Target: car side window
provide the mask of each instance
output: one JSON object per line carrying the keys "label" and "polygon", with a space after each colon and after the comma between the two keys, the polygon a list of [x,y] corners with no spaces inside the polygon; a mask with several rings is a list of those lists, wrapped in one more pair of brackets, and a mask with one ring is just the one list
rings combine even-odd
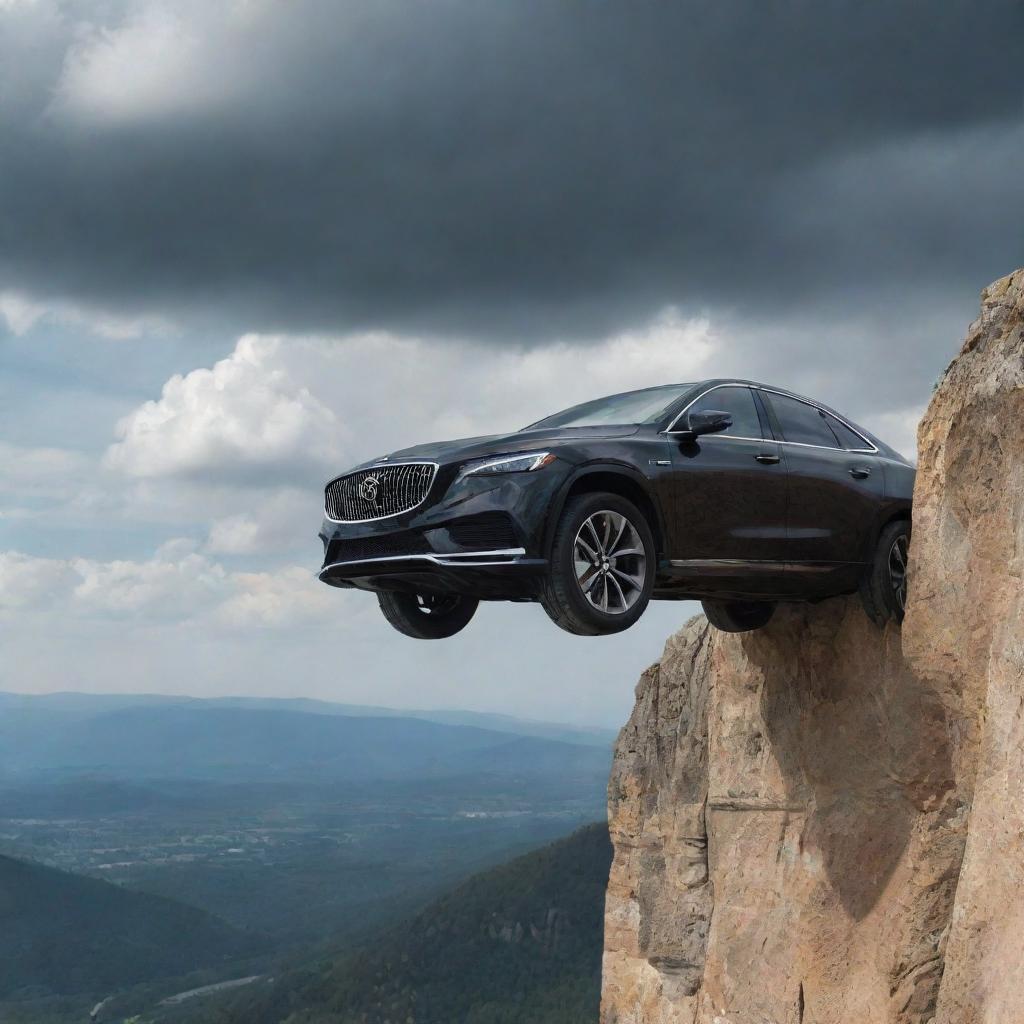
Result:
{"label": "car side window", "polygon": [[836,418],[826,413],[823,413],[824,418],[838,440],[840,446],[846,450],[861,450],[873,447],[867,441]]}
{"label": "car side window", "polygon": [[730,436],[759,439],[763,436],[757,410],[750,388],[735,386],[717,388],[700,397],[690,408],[689,412],[721,411],[729,413],[732,418],[732,424],[728,429],[711,436]]}
{"label": "car side window", "polygon": [[815,407],[799,400],[773,393],[768,397],[781,425],[785,441],[835,449],[840,447],[822,412]]}

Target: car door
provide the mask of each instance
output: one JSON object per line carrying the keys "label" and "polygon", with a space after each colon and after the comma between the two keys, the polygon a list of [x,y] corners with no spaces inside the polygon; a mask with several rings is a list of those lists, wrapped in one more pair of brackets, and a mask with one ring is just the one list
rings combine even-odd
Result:
{"label": "car door", "polygon": [[685,410],[680,427],[684,426],[686,413],[716,410],[730,413],[733,424],[723,432],[690,438],[672,433],[672,505],[674,524],[671,559],[677,573],[686,570],[705,576],[714,568],[708,562],[728,563],[716,566],[724,575],[743,571],[740,563],[760,563],[756,567],[769,572],[784,570],[786,551],[787,472],[777,444],[772,437],[766,416],[760,410],[751,388],[741,385],[719,385],[702,394]]}
{"label": "car door", "polygon": [[875,457],[874,446],[832,415],[809,402],[768,390],[761,393],[772,415],[773,425],[781,440],[788,470],[789,500],[787,516],[787,551],[792,570],[811,573],[826,571],[832,566],[861,564],[866,556],[870,534],[884,490],[883,472]]}

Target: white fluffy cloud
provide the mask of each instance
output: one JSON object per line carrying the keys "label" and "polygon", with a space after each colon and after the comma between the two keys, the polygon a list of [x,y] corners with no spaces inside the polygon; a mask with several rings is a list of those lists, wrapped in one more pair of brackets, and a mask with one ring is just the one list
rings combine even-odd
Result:
{"label": "white fluffy cloud", "polygon": [[75,586],[80,579],[70,562],[52,559],[36,558],[14,551],[0,552],[0,610],[12,611],[32,607],[41,607],[58,599]]}
{"label": "white fluffy cloud", "polygon": [[[374,603],[362,595],[343,594],[320,583],[307,568],[291,566],[272,573],[236,573],[232,576],[233,590],[231,596],[218,607],[215,614],[218,622],[235,627],[288,627],[298,624],[320,624],[334,620],[345,621],[350,628],[359,622],[352,617],[354,611],[375,612]],[[357,606],[350,600],[355,595],[363,598]]]}
{"label": "white fluffy cloud", "polygon": [[295,546],[297,535],[302,542],[316,543],[313,536],[319,515],[319,496],[310,489],[285,487],[275,491],[260,492],[258,499],[248,502],[248,511],[236,512],[214,518],[209,527],[206,549],[209,553],[221,555],[254,555],[288,549]]}
{"label": "white fluffy cloud", "polygon": [[164,3],[157,0],[135,0],[124,5],[124,17],[114,24],[100,25],[87,21],[79,22],[68,46],[49,109],[50,116],[85,123],[121,123],[208,111],[229,103],[256,80],[260,62],[242,60],[249,28],[257,27],[261,10],[271,8],[268,4],[247,0],[215,4],[191,2]]}
{"label": "white fluffy cloud", "polygon": [[106,453],[105,465],[134,477],[192,477],[260,483],[268,475],[287,478],[298,468],[324,464],[335,454],[345,431],[330,408],[294,379],[281,357],[280,339],[244,336],[230,357],[216,363],[212,369],[200,369],[170,378],[164,386],[160,399],[146,402],[120,421],[115,430],[119,439]]}
{"label": "white fluffy cloud", "polygon": [[[184,98],[191,98],[195,92],[187,87],[195,75],[195,58],[200,43],[194,32],[170,9],[154,4],[137,12],[118,29],[88,29],[68,51],[61,76],[55,91],[55,110],[118,119],[180,108]],[[176,97],[173,85],[176,79],[184,85]]]}
{"label": "white fluffy cloud", "polygon": [[140,615],[176,619],[200,615],[226,598],[232,584],[223,567],[195,553],[181,554],[170,552],[171,558],[159,556],[145,562],[122,560],[100,562],[82,559],[74,559],[71,566],[80,578],[72,592],[75,605],[87,612],[117,615]]}
{"label": "white fluffy cloud", "polygon": [[174,325],[165,318],[155,315],[130,315],[62,300],[40,299],[21,291],[7,289],[0,291],[0,318],[12,333],[21,336],[41,324],[50,324],[65,328],[78,329],[109,340],[129,340],[151,335],[166,335],[174,332]]}
{"label": "white fluffy cloud", "polygon": [[190,542],[179,540],[163,545],[151,559],[143,561],[39,558],[14,551],[0,552],[0,609],[10,615],[36,611],[92,619],[117,619],[166,623],[185,622],[235,628],[272,627],[279,628],[320,623],[337,614],[344,599],[322,585],[308,568],[289,566],[271,572],[234,572],[196,551]]}

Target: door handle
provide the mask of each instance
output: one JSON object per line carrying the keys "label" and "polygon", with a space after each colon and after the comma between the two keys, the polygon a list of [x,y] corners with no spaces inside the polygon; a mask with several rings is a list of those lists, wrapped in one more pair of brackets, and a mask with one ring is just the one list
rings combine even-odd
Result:
{"label": "door handle", "polygon": [[865,479],[871,475],[871,469],[863,466],[854,466],[849,469],[849,472],[852,477],[856,479]]}
{"label": "door handle", "polygon": [[755,460],[762,464],[777,464],[781,461],[778,455],[766,453],[760,453],[754,456]]}

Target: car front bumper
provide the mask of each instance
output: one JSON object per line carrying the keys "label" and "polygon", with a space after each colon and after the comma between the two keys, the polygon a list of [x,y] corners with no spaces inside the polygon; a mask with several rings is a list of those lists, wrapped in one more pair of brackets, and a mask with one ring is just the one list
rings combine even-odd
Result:
{"label": "car front bumper", "polygon": [[324,547],[324,561],[318,577],[328,585],[372,590],[459,593],[483,599],[531,599],[537,595],[539,578],[546,570],[545,533],[551,508],[570,467],[555,465],[533,473],[515,473],[499,476],[457,479],[457,473],[440,471],[426,503],[404,514],[357,523],[324,518],[320,534]]}
{"label": "car front bumper", "polygon": [[417,593],[457,593],[482,599],[508,600],[531,599],[537,595],[536,579],[547,567],[547,560],[526,558],[521,548],[500,552],[485,552],[462,555],[416,555],[387,557],[327,564],[320,570],[319,579],[332,586],[375,590],[406,590]]}

